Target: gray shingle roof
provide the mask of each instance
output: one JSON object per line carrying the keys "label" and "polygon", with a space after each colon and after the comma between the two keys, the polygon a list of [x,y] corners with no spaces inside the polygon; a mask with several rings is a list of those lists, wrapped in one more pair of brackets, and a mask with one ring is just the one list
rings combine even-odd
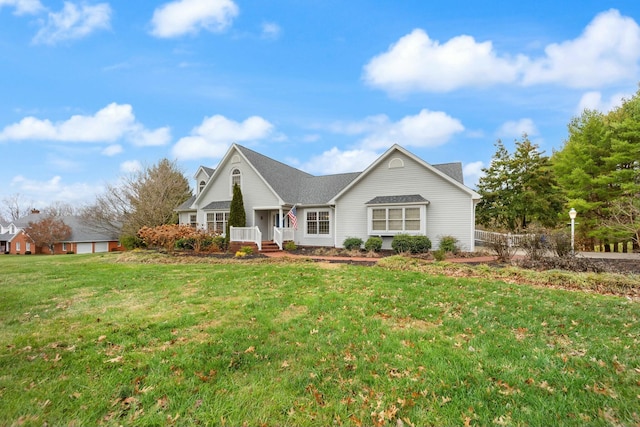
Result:
{"label": "gray shingle roof", "polygon": [[231,205],[231,201],[215,201],[210,203],[202,208],[204,210],[229,210]]}
{"label": "gray shingle roof", "polygon": [[195,200],[196,196],[192,195],[190,198],[176,208],[175,211],[194,211],[196,210],[192,208],[192,205]]}
{"label": "gray shingle roof", "polygon": [[362,172],[349,173],[321,176],[316,176],[310,177],[298,184],[298,198],[292,203],[298,203],[310,205],[317,204],[325,204],[356,178]]}
{"label": "gray shingle roof", "polygon": [[[261,154],[241,145],[235,144],[237,148],[247,159],[282,200],[286,204],[301,204],[310,205],[327,203],[363,172],[358,172],[320,176],[315,176]],[[432,166],[459,182],[463,184],[462,163],[447,163]],[[177,210],[190,210],[190,206],[185,206],[189,201],[182,205]],[[203,209],[223,209],[219,207],[213,208],[211,203]]]}
{"label": "gray shingle roof", "polygon": [[429,201],[420,195],[397,195],[395,196],[378,196],[371,200],[365,203],[368,205],[383,204],[397,204],[420,203],[429,203]]}
{"label": "gray shingle roof", "polygon": [[240,145],[236,145],[237,147],[258,172],[280,197],[286,203],[297,203],[298,195],[301,183],[308,178],[314,177],[312,175],[263,155]]}
{"label": "gray shingle roof", "polygon": [[[114,241],[118,240],[118,236],[106,232],[101,230],[97,230],[86,224],[78,216],[61,216],[60,219],[71,228],[72,232],[71,237],[64,242],[91,242]],[[33,213],[14,221],[15,225],[21,228],[26,228],[30,222],[38,222],[47,216],[44,214],[33,214]]]}
{"label": "gray shingle roof", "polygon": [[463,180],[464,181],[462,165],[460,162],[455,162],[451,163],[439,164],[431,165],[435,168],[462,184],[464,184]]}

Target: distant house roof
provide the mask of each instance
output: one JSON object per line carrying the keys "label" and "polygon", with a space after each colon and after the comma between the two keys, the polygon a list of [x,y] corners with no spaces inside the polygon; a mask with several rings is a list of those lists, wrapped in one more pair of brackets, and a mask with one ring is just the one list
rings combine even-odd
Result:
{"label": "distant house roof", "polygon": [[365,203],[368,205],[385,204],[401,204],[420,203],[424,203],[428,204],[430,202],[420,195],[398,195],[394,196],[378,196],[371,200]]}
{"label": "distant house roof", "polygon": [[[64,242],[90,242],[113,241],[118,240],[118,236],[106,232],[101,230],[98,230],[83,222],[79,216],[61,216],[57,218],[62,220],[65,224],[71,228],[72,232],[71,237]],[[38,222],[47,216],[45,214],[37,213],[32,213],[13,222],[17,227],[24,228],[28,227],[29,223]]]}

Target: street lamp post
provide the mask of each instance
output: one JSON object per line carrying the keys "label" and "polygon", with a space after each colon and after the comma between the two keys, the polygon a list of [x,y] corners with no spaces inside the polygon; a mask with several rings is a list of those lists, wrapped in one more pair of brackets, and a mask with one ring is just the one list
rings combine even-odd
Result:
{"label": "street lamp post", "polygon": [[575,247],[574,242],[575,242],[574,238],[575,230],[575,219],[577,215],[577,211],[573,208],[570,209],[569,214],[571,221],[571,251],[573,256],[575,253]]}

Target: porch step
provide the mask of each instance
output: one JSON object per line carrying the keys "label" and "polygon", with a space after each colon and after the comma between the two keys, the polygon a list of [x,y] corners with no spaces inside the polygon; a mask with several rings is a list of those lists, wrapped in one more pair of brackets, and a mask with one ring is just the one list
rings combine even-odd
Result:
{"label": "porch step", "polygon": [[276,243],[272,241],[262,241],[261,244],[262,248],[261,253],[268,252],[276,252],[280,251],[280,249]]}

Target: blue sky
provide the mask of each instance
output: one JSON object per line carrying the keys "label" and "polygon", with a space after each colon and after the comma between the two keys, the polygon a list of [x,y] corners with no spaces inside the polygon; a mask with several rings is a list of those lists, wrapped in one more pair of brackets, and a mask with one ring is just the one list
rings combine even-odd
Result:
{"label": "blue sky", "polygon": [[500,138],[510,150],[524,131],[548,154],[562,147],[569,121],[585,108],[609,110],[637,91],[640,80],[640,1],[619,1],[447,2],[407,1],[196,0],[152,1],[0,0],[0,153],[3,183],[0,187],[0,200],[16,194],[39,209],[55,201],[79,206],[91,202],[105,185],[165,157],[176,161],[189,180],[199,165],[215,167],[233,141],[314,174],[361,171],[395,142],[431,163],[463,162],[466,184],[474,188],[482,167],[487,166]]}

